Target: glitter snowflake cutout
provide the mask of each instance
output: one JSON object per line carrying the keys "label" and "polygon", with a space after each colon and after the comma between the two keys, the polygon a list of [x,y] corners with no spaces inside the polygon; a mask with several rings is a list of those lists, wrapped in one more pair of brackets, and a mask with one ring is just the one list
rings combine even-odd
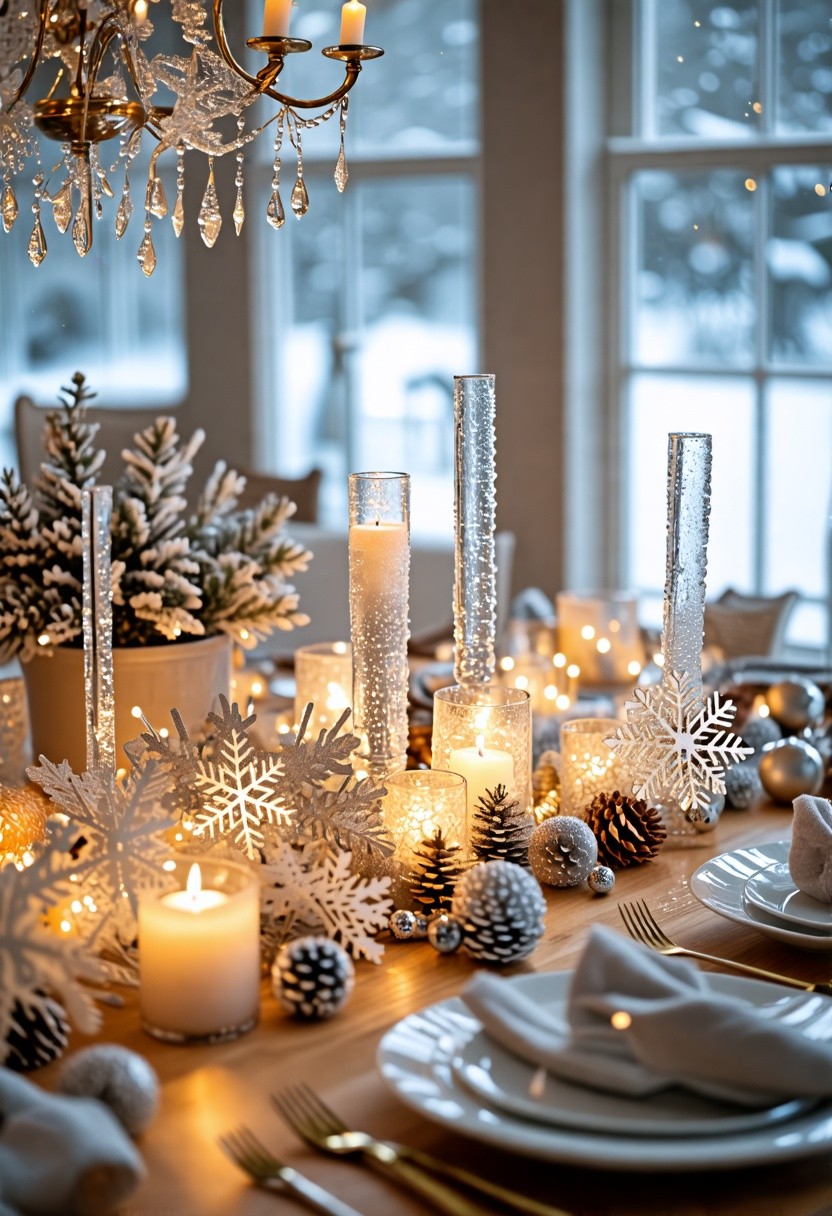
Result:
{"label": "glitter snowflake cutout", "polygon": [[380,963],[384,952],[384,946],[375,940],[375,935],[386,925],[393,906],[388,894],[391,882],[389,876],[364,878],[351,872],[352,855],[348,851],[321,860],[313,843],[300,849],[286,843],[267,848],[266,864],[258,868],[264,889],[263,907],[268,919],[287,922],[284,938],[295,936],[294,928],[297,924],[302,932],[313,926],[313,931],[321,932],[341,943],[352,956]]}
{"label": "glitter snowflake cutout", "polygon": [[724,775],[727,769],[750,755],[751,751],[729,730],[736,711],[731,701],[721,701],[719,692],[704,702],[696,682],[689,675],[666,672],[661,686],[634,689],[634,700],[626,704],[627,721],[607,743],[619,756],[631,773],[636,796],[650,803],[674,799],[692,820],[709,805],[711,793],[725,793]]}
{"label": "glitter snowflake cutout", "polygon": [[0,870],[0,1063],[10,1051],[9,1035],[27,1035],[27,1022],[40,1019],[49,1027],[54,1021],[54,998],[61,1002],[73,1023],[86,1034],[94,1033],[100,1026],[100,1015],[94,1003],[95,991],[83,985],[82,981],[99,981],[105,978],[104,965],[92,956],[86,944],[79,936],[61,933],[47,925],[45,913],[68,897],[72,889],[70,879],[75,863],[68,851],[77,834],[72,828],[61,827],[54,829],[49,846],[30,866],[20,869],[10,865]]}

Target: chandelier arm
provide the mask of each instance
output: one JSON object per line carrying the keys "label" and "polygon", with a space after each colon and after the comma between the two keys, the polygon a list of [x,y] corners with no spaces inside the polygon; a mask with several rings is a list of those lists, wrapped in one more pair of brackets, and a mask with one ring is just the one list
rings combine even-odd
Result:
{"label": "chandelier arm", "polygon": [[269,74],[267,81],[248,73],[236,59],[232,52],[226,36],[222,12],[223,0],[213,0],[213,21],[215,38],[223,59],[234,72],[252,86],[259,93],[263,91],[265,82],[269,85],[276,79],[282,69],[282,61],[274,64],[270,63],[264,71]]}
{"label": "chandelier arm", "polygon": [[295,109],[315,109],[322,108],[337,102],[347,95],[354,85],[361,71],[361,62],[349,62],[347,66],[344,80],[340,87],[325,97],[312,100],[303,100],[294,98],[287,94],[283,94],[270,87],[265,87],[260,90],[264,96]]}
{"label": "chandelier arm", "polygon": [[47,24],[49,0],[39,0],[38,22],[34,48],[32,57],[20,87],[8,107],[9,112],[13,109],[25,94],[35,74],[41,58]]}

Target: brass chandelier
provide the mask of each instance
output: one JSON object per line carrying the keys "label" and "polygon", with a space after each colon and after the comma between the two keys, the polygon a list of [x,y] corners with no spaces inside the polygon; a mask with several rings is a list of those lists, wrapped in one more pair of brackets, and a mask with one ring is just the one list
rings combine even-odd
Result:
{"label": "brass chandelier", "polygon": [[[130,172],[145,133],[154,142],[144,193],[144,229],[137,256],[142,271],[149,277],[157,266],[151,226],[170,211],[158,169],[159,156],[172,148],[177,158],[176,197],[169,215],[177,238],[184,227],[185,155],[191,150],[208,157],[208,174],[197,220],[203,241],[210,247],[216,242],[223,222],[214,181],[214,158],[233,152],[236,158],[236,198],[232,219],[238,236],[244,224],[244,148],[269,127],[274,129],[274,163],[265,219],[275,228],[283,227],[286,214],[279,187],[284,139],[295,154],[296,172],[288,207],[300,219],[310,206],[303,170],[302,133],[338,115],[341,141],[334,176],[340,192],[349,179],[344,146],[349,94],[366,60],[383,55],[383,50],[363,43],[364,6],[357,0],[348,0],[342,11],[341,42],[323,49],[323,56],[344,63],[344,81],[327,96],[306,100],[293,97],[275,87],[288,55],[310,51],[311,42],[288,36],[292,0],[265,0],[264,35],[247,39],[246,45],[267,59],[256,76],[246,71],[231,50],[223,19],[223,0],[170,0],[171,18],[178,25],[187,55],[148,54],[145,49],[154,35],[147,0],[0,0],[0,218],[7,234],[21,218],[14,178],[29,173],[34,186],[33,223],[27,250],[32,265],[39,266],[48,252],[42,217],[48,205],[59,233],[68,233],[81,258],[92,248],[94,223],[104,215],[104,200],[115,196],[109,179],[118,173],[122,183],[114,220],[117,239],[124,237],[133,213]],[[278,109],[266,122],[249,123],[249,109],[261,96],[277,103]],[[42,66],[53,70],[46,95],[32,101],[28,96]],[[38,133],[60,145],[60,160],[43,165]],[[172,106],[153,102],[160,85],[174,93]],[[109,165],[103,163],[107,143],[119,141]]]}

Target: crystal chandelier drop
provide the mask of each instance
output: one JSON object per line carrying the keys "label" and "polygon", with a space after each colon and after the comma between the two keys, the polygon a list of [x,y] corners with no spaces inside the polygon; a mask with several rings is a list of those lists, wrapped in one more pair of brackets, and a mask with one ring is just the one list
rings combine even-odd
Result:
{"label": "crystal chandelier drop", "polygon": [[[151,4],[170,2],[172,19],[180,27],[184,55],[150,54],[153,32],[146,0],[0,0],[0,218],[8,234],[21,215],[13,181],[18,174],[32,174],[34,225],[28,239],[28,257],[36,268],[48,253],[41,213],[48,204],[59,233],[68,233],[81,258],[92,248],[94,223],[104,215],[104,200],[115,197],[109,180],[119,173],[122,183],[114,221],[117,239],[124,237],[134,211],[129,172],[145,137],[154,141],[144,193],[144,227],[137,258],[144,274],[151,276],[157,263],[151,227],[170,210],[158,171],[159,156],[172,149],[177,158],[176,195],[170,216],[177,238],[184,227],[185,155],[190,150],[207,156],[207,178],[197,219],[203,241],[210,247],[216,242],[223,222],[214,181],[214,158],[231,153],[236,156],[236,198],[232,219],[238,236],[244,224],[244,150],[260,133],[273,128],[274,166],[265,218],[275,229],[283,226],[286,214],[280,191],[281,154],[287,141],[296,162],[296,177],[289,196],[290,210],[300,219],[310,206],[303,170],[302,133],[338,115],[340,146],[334,174],[338,191],[344,191],[348,176],[344,145],[349,93],[361,72],[363,61],[383,55],[383,50],[362,43],[364,7],[358,0],[347,0],[342,11],[341,42],[323,49],[324,56],[345,63],[345,77],[329,95],[307,101],[292,97],[275,88],[287,55],[309,51],[312,43],[288,35],[292,0],[265,0],[264,35],[246,40],[249,48],[266,56],[266,64],[255,76],[248,73],[233,55],[223,22],[223,0],[202,0],[150,0]],[[249,108],[263,96],[280,107],[264,123],[249,122]],[[39,134],[61,146],[58,163],[42,162]],[[49,75],[46,95],[31,100],[34,80]],[[153,104],[160,85],[174,94],[173,105]],[[104,159],[111,145],[119,150]]]}

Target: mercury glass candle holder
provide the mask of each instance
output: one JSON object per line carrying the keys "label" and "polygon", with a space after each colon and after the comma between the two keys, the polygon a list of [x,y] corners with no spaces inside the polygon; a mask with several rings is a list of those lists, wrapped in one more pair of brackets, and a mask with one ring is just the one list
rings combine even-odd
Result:
{"label": "mercury glass candle holder", "polygon": [[299,648],[295,653],[294,660],[296,690],[294,706],[295,723],[299,725],[308,704],[312,703],[314,707],[309,726],[310,732],[327,731],[337,724],[343,713],[351,705],[353,673],[351,645],[346,642],[341,641],[315,644]]}
{"label": "mercury glass candle holder", "polygon": [[581,592],[563,591],[556,596],[558,650],[567,657],[568,662],[579,665],[582,685],[591,686],[632,685],[637,679],[645,663],[645,656],[637,614],[638,600],[632,593],[617,591],[599,591]]}
{"label": "mercury glass candle holder", "polygon": [[408,738],[407,701],[409,676],[407,651],[408,633],[410,544],[409,539],[410,481],[408,474],[387,472],[352,473],[349,478],[349,565],[351,634],[353,658],[353,727],[360,740],[356,762],[376,781],[383,782],[388,774],[405,769]]}
{"label": "mercury glass candle holder", "polygon": [[424,841],[429,840],[441,829],[446,847],[458,847],[466,854],[468,841],[466,782],[458,773],[435,770],[408,770],[389,775],[386,779],[387,793],[383,801],[384,824],[395,843],[395,857],[409,869],[415,864],[417,852]]}
{"label": "mercury glass candle holder", "polygon": [[587,808],[597,794],[619,791],[626,794],[632,793],[632,783],[626,768],[605,741],[613,735],[620,725],[617,720],[604,718],[579,718],[562,723],[560,739],[561,765],[561,801],[563,814],[584,818]]}
{"label": "mercury glass candle holder", "polygon": [[480,797],[502,784],[525,810],[532,806],[532,731],[530,697],[527,691],[495,685],[453,685],[439,690],[434,694],[434,720],[432,742],[432,768],[459,773],[466,779],[468,818],[471,823]]}
{"label": "mercury glass candle holder", "polygon": [[496,518],[495,478],[495,377],[491,375],[455,376],[454,387],[455,454],[455,489],[454,678],[459,685],[488,683],[495,671],[496,604],[495,524]]}
{"label": "mercury glass candle holder", "polygon": [[[258,1020],[260,983],[260,880],[248,866],[224,860],[181,855],[164,864],[171,877],[171,888],[140,893],[138,918],[141,1016],[143,1029],[161,1040],[183,1043],[210,1043],[231,1040],[250,1030]],[[189,895],[189,878],[197,862],[202,886],[197,896]]]}

